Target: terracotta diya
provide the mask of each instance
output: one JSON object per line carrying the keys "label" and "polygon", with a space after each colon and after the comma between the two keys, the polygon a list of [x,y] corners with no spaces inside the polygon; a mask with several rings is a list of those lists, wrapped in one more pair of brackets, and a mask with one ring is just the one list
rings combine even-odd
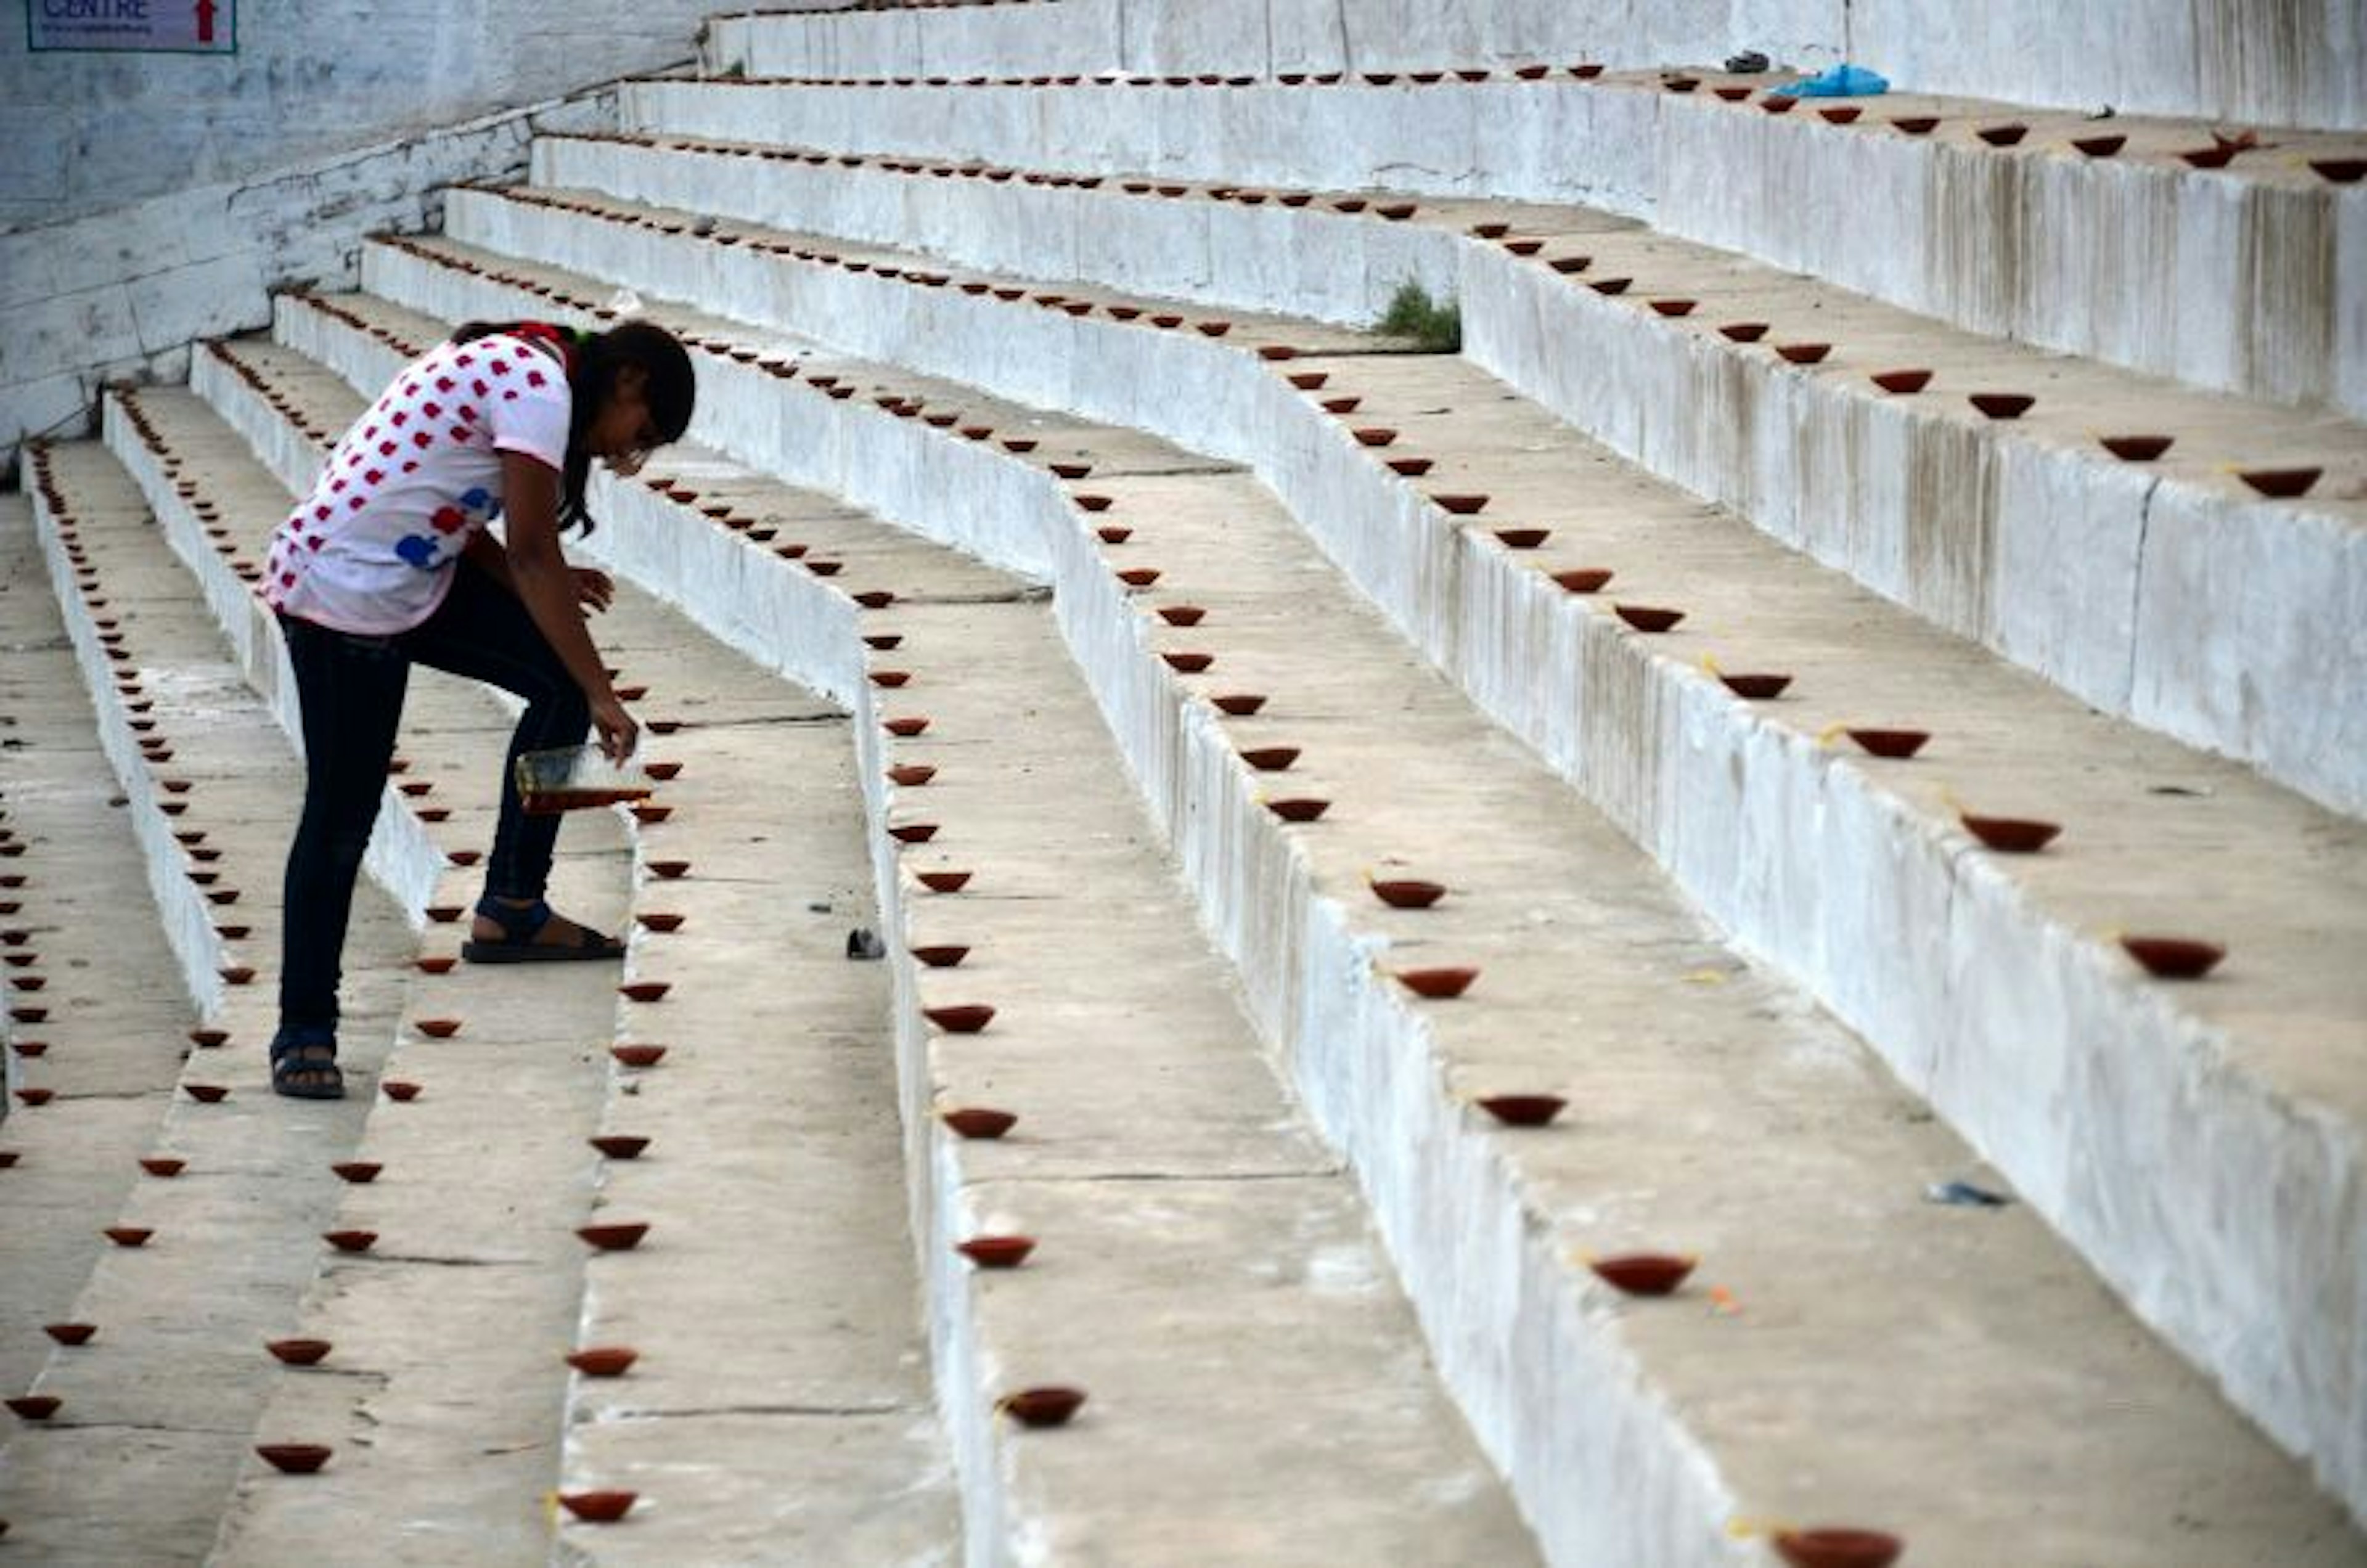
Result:
{"label": "terracotta diya", "polygon": [[588,1138],[587,1142],[606,1157],[621,1160],[637,1159],[651,1141],[648,1136],[619,1134],[598,1134]]}
{"label": "terracotta diya", "polygon": [[976,1236],[958,1244],[956,1249],[980,1268],[1002,1269],[1015,1268],[1028,1257],[1036,1246],[1035,1238],[1017,1235]]}
{"label": "terracotta diya", "polygon": [[289,1337],[266,1341],[265,1347],[269,1354],[284,1364],[305,1367],[315,1365],[324,1359],[333,1348],[332,1342],[324,1339],[306,1337]]}
{"label": "terracotta diya", "polygon": [[1427,999],[1452,999],[1461,997],[1477,979],[1479,971],[1474,966],[1417,968],[1396,971],[1394,978],[1416,994]]}
{"label": "terracotta diya", "polygon": [[1665,1296],[1675,1291],[1695,1268],[1697,1260],[1692,1257],[1642,1253],[1590,1259],[1590,1268],[1602,1279],[1625,1293],[1642,1296]]}
{"label": "terracotta diya", "polygon": [[972,1140],[989,1141],[999,1139],[1015,1124],[1018,1119],[1015,1114],[994,1109],[980,1107],[950,1109],[940,1113],[940,1119],[962,1138]]}
{"label": "terracotta diya", "polygon": [[1034,1428],[1056,1427],[1065,1425],[1087,1400],[1083,1390],[1067,1387],[1045,1386],[1023,1390],[1003,1395],[997,1403],[997,1407],[1025,1426]]}

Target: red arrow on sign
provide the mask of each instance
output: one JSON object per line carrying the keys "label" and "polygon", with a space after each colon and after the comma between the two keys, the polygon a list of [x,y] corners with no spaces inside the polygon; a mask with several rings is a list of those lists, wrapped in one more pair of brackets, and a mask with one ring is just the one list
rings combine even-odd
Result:
{"label": "red arrow on sign", "polygon": [[200,43],[211,43],[214,39],[214,20],[217,9],[216,0],[196,0],[195,10],[197,24],[197,40]]}

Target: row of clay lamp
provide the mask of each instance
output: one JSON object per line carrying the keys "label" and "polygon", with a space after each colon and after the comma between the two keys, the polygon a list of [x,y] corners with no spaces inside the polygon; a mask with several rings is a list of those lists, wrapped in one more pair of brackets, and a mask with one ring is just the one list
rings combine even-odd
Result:
{"label": "row of clay lamp", "polygon": [[[2195,978],[2206,974],[2225,953],[2220,945],[2178,935],[2134,935],[2119,939],[2132,958],[2158,978]],[[1879,758],[1909,759],[1928,741],[1928,731],[1853,725],[1844,732],[1865,751]],[[924,413],[922,400],[884,392],[873,400],[888,412],[959,432],[975,442],[991,436],[991,427],[961,423],[958,412]],[[1778,672],[1718,672],[1716,678],[1743,701],[1771,701],[1789,685],[1789,677]],[[1613,611],[1628,626],[1646,635],[1667,633],[1682,621],[1685,612],[1665,606],[1621,603]],[[798,366],[722,340],[693,336],[692,343],[742,364],[758,364],[776,379],[796,380]],[[2012,852],[2027,825],[2021,820],[1966,813],[1964,826],[1989,847]],[[601,219],[685,233],[690,223],[619,215],[595,203],[535,195],[519,197]],[[1598,566],[1553,572],[1565,592],[1589,595],[1605,587],[1614,573]],[[2296,493],[2317,477],[2317,470],[2297,470],[2298,491],[2276,470],[2251,470],[2239,476],[2262,493]],[[1307,822],[1320,818],[1330,803],[1303,795],[1269,799],[1268,807],[1286,820]],[[1502,244],[1518,255],[1536,256],[1544,243],[1512,236],[1508,225],[1489,223],[1476,226],[1473,237]],[[1975,405],[1991,419],[2017,418],[2031,402],[2020,394],[1974,394]],[[1910,395],[1928,381],[1929,371],[1876,373],[1892,395]],[[1536,528],[1497,529],[1495,538],[1508,549],[1536,548],[1549,533]],[[1442,494],[1431,498],[1452,515],[1475,515],[1489,499],[1483,495]],[[1382,459],[1400,479],[1419,479],[1433,466],[1431,459],[1400,453]],[[1779,344],[1777,352],[1792,364],[1821,363],[1830,344]],[[1353,427],[1358,445],[1376,451],[1394,446],[1398,433],[1384,426]],[[1737,343],[1755,343],[1766,333],[1766,323],[1729,323],[1720,333]],[[842,401],[855,389],[833,375],[807,378],[817,389]],[[1295,387],[1312,395],[1325,386],[1324,371],[1285,371]],[[1205,656],[1183,653],[1163,656],[1180,674],[1206,669]],[[1558,257],[1545,263],[1566,276],[1584,272],[1591,257]],[[696,491],[675,481],[648,481],[677,501],[696,501]],[[1335,397],[1322,400],[1327,412],[1343,419],[1356,408],[1356,399]],[[1662,317],[1688,314],[1692,301],[1659,300],[1653,307]],[[1033,301],[1048,310],[1076,305],[1058,293],[1037,291]],[[748,530],[755,525],[722,509],[708,513],[724,525]],[[1599,292],[1624,293],[1629,279],[1594,279]],[[1269,344],[1259,351],[1269,361],[1294,358],[1289,348]],[[1421,982],[1443,988],[1455,985],[1451,971]],[[1012,303],[1026,291],[1003,286],[992,291]],[[1104,543],[1122,542],[1126,530],[1102,529]],[[1201,322],[1208,335],[1221,335],[1230,323]],[[1032,449],[1034,442],[1004,441],[1015,454]],[[797,558],[805,547],[787,544],[776,551]],[[1108,502],[1094,497],[1079,503],[1089,511]],[[799,251],[800,259],[835,260]],[[2141,438],[2107,437],[2106,445]],[[991,287],[965,282],[965,291]]]}
{"label": "row of clay lamp", "polygon": [[[2164,935],[2134,935],[2119,939],[2133,959],[2158,978],[2198,978],[2225,955],[2224,946],[2195,939]],[[1870,755],[1900,759],[1910,758],[1928,739],[1928,731],[1852,725],[1845,733]],[[687,341],[742,364],[758,364],[776,379],[794,380],[799,368],[785,359],[766,357],[725,340],[693,335]],[[1683,619],[1684,612],[1664,606],[1621,604],[1614,611],[1628,626],[1647,635],[1669,632]],[[1765,671],[1717,675],[1737,696],[1751,701],[1770,700],[1788,684],[1788,677]],[[1608,583],[1611,571],[1589,567],[1553,573],[1557,584],[1571,593],[1593,593]],[[1294,795],[1267,802],[1270,808],[1288,821],[1312,821],[1322,815],[1329,803]],[[623,217],[588,202],[540,197],[543,202],[611,220],[684,231],[689,225]],[[2016,418],[2028,405],[2018,394],[1976,394],[1976,404],[1988,418]],[[1474,236],[1503,243],[1521,255],[1535,255],[1543,243],[1514,238],[1506,226],[1484,224]],[[1418,478],[1431,468],[1431,460],[1402,454],[1383,460],[1401,478]],[[921,400],[887,394],[874,398],[882,408],[901,417],[923,416]],[[1497,539],[1508,548],[1528,548],[1543,542],[1543,530],[1500,530]],[[1358,444],[1376,449],[1393,445],[1397,433],[1381,427],[1357,427]],[[1484,506],[1487,497],[1433,497],[1448,512],[1468,514]],[[855,389],[834,376],[808,378],[829,396],[844,401]],[[1733,323],[1720,332],[1736,342],[1755,342],[1765,331],[1764,323]],[[2281,483],[2279,470],[2252,470],[2239,476],[2266,495]],[[1821,362],[1829,344],[1788,345],[1793,363]],[[1325,372],[1285,372],[1300,390],[1312,392],[1323,388]],[[685,502],[697,494],[679,483],[652,479],[651,486]],[[1057,293],[1039,292],[1033,297],[1038,305],[1057,310],[1073,304]],[[1259,351],[1268,360],[1285,361],[1295,356],[1289,348],[1269,344]],[[970,440],[984,440],[993,434],[989,426],[960,424],[960,433]],[[1990,821],[2012,821],[1971,814],[1965,825],[1978,837]],[[958,413],[926,415],[926,422],[943,428],[958,424]],[[1559,272],[1583,272],[1589,258],[1563,258]],[[481,271],[471,264],[421,252],[423,255],[470,272]],[[1353,412],[1353,401],[1326,399],[1334,413]],[[1229,322],[1201,322],[1202,332],[1219,336]],[[2318,474],[2313,469],[2294,471],[2303,491]],[[1010,303],[1024,290],[998,287],[993,292]],[[1184,674],[1197,671],[1177,662],[1193,655],[1170,656],[1168,662]],[[555,301],[575,303],[561,291],[542,287]],[[795,558],[803,547],[792,545],[776,548]],[[1006,440],[1004,446],[1018,453],[1033,446]],[[515,276],[484,273],[497,281],[515,282]],[[1994,848],[2014,846],[1983,837]],[[965,290],[987,286],[964,283]],[[2298,492],[2285,482],[2285,493]]]}
{"label": "row of clay lamp", "polygon": [[[175,751],[154,715],[154,702],[132,664],[129,640],[81,536],[81,525],[53,472],[50,446],[28,443],[35,488],[74,577],[94,639],[108,664],[115,700],[148,768],[170,762]],[[37,1026],[47,1020],[47,1009],[23,999],[40,990],[30,930],[13,927],[0,931],[0,951],[10,976],[11,1021],[18,1026]],[[182,872],[215,907],[228,907],[238,898],[238,889],[221,885],[219,850],[207,846],[207,830],[181,822],[172,831],[187,860]],[[26,1421],[49,1421],[63,1405],[58,1395],[30,1393],[6,1401],[11,1411]],[[87,1321],[43,1324],[44,1333],[60,1347],[78,1348],[91,1344],[99,1326]],[[159,777],[157,807],[165,816],[179,818],[187,809],[190,782]],[[0,917],[19,917],[27,877],[12,866],[0,876]],[[125,415],[154,456],[165,457],[158,433],[132,400],[125,399]],[[106,1238],[120,1248],[143,1247],[154,1234],[151,1227],[119,1225],[104,1228]],[[178,1177],[187,1162],[158,1154],[139,1159],[142,1171],[160,1180]],[[228,1087],[183,1077],[180,1088],[193,1100],[214,1104],[228,1096]],[[226,1031],[198,1026],[188,1031],[188,1041],[198,1050],[217,1049],[228,1041]],[[17,1036],[12,1047],[21,1059],[45,1059],[50,1048],[47,1041]],[[218,972],[227,985],[247,985],[255,976],[248,966],[225,963]],[[216,923],[215,933],[225,943],[244,939],[245,925]],[[0,824],[0,860],[13,859],[23,849]],[[28,1107],[46,1104],[51,1091],[28,1089],[19,1093]],[[17,1164],[17,1152],[0,1149],[0,1170]]]}
{"label": "row of clay lamp", "polygon": [[[609,223],[787,256],[793,260],[934,288],[956,281],[948,273],[912,269],[764,238],[753,232],[719,232],[710,220],[622,212],[598,201],[528,190],[502,192],[508,199]],[[1138,304],[1091,302],[1057,292],[971,276],[955,285],[962,293],[1013,304],[1025,299],[1080,319],[1098,312],[1117,322],[1172,331],[1187,325],[1186,314]],[[1469,233],[1610,299],[1629,295],[1637,281],[1633,276],[1591,275],[1591,254],[1545,255],[1546,240],[1514,234],[1507,221],[1473,224]],[[2266,500],[2293,500],[2305,496],[2323,476],[2322,466],[2229,467],[2242,485]],[[2098,436],[2098,445],[2122,462],[2150,463],[2167,455],[2176,437],[2161,434],[2130,433]],[[2037,404],[2033,394],[1986,389],[1966,394],[1967,404],[1987,422],[2018,421]],[[1930,389],[1936,372],[1927,367],[1894,367],[1869,372],[1868,379],[1888,398],[1913,397]],[[1331,210],[1351,215],[1369,210],[1384,220],[1402,222],[1418,215],[1419,204],[1350,196],[1326,199]],[[1835,345],[1829,341],[1777,341],[1767,345],[1784,363],[1806,369],[1829,364]],[[1671,322],[1692,318],[1698,303],[1693,298],[1635,294],[1639,306]],[[1767,321],[1737,320],[1713,329],[1739,351],[1766,341],[1772,329]],[[1304,205],[1312,197],[1218,186],[1205,193],[1213,199],[1260,205],[1270,197],[1285,206]],[[1163,197],[1183,197],[1193,187],[1127,180],[1122,187],[1131,194],[1154,190]],[[1202,336],[1223,337],[1233,324],[1221,317],[1190,322]],[[1286,345],[1266,344],[1256,351],[1270,361],[1296,356]],[[521,286],[546,298],[561,298],[550,287],[519,279]],[[901,173],[923,166],[884,164]]]}

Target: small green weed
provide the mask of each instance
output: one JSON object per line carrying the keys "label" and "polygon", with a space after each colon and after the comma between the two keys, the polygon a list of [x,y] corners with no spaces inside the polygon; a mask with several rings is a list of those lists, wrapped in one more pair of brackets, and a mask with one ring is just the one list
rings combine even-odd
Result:
{"label": "small green weed", "polygon": [[1387,310],[1376,324],[1382,333],[1411,339],[1422,352],[1450,354],[1460,352],[1461,328],[1459,308],[1451,301],[1435,301],[1419,283],[1408,281],[1394,295]]}

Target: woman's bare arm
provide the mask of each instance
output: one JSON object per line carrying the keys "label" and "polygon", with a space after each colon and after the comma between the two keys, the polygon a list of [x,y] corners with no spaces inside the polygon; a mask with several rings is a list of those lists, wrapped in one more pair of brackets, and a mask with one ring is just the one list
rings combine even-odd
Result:
{"label": "woman's bare arm", "polygon": [[514,452],[503,453],[506,567],[511,587],[591,704],[593,720],[607,755],[619,761],[630,754],[638,737],[638,725],[615,695],[601,658],[586,628],[574,578],[561,546],[557,514],[561,476],[537,459]]}

